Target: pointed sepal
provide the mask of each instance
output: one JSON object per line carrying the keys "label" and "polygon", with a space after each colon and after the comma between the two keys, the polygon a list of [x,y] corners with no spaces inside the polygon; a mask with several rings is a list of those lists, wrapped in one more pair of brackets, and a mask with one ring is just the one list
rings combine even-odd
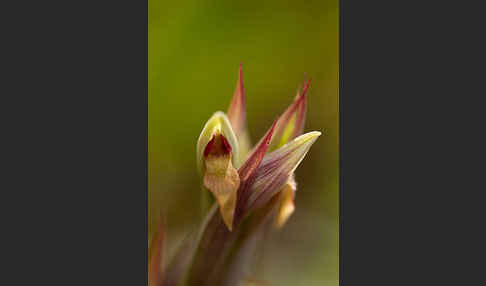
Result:
{"label": "pointed sepal", "polygon": [[232,100],[227,113],[228,114],[228,118],[232,126],[236,136],[239,142],[240,148],[239,154],[243,161],[246,157],[246,156],[250,150],[251,144],[246,121],[246,106],[245,91],[243,81],[242,69],[242,65],[240,64],[237,83]]}
{"label": "pointed sepal", "polygon": [[307,91],[310,83],[310,79],[309,79],[303,89],[301,94],[298,92],[293,102],[285,111],[279,118],[276,128],[274,137],[273,137],[268,150],[272,151],[279,148],[293,139],[303,133],[305,121],[306,114],[307,98]]}
{"label": "pointed sepal", "polygon": [[259,167],[263,160],[267,151],[269,144],[274,133],[275,128],[277,121],[275,119],[271,127],[255,147],[250,155],[243,165],[238,169],[238,171],[241,182],[240,186],[238,190],[238,195],[235,215],[236,217],[235,223],[239,223],[245,214],[243,211],[249,196],[250,196],[251,186],[252,186]]}
{"label": "pointed sepal", "polygon": [[253,184],[251,188],[249,200],[245,206],[245,211],[250,212],[256,208],[260,207],[268,202],[270,198],[280,191],[281,191],[312,145],[321,134],[321,132],[313,131],[300,136],[273,152],[265,156],[259,167]]}
{"label": "pointed sepal", "polygon": [[264,157],[267,151],[268,147],[273,135],[276,126],[277,120],[274,120],[271,127],[267,132],[262,138],[253,150],[249,157],[239,169],[238,171],[243,180],[248,180],[249,177],[254,174]]}
{"label": "pointed sepal", "polygon": [[242,65],[240,64],[237,83],[232,100],[228,110],[228,117],[233,128],[237,134],[243,130],[246,126],[246,112],[245,93],[243,81],[242,70]]}

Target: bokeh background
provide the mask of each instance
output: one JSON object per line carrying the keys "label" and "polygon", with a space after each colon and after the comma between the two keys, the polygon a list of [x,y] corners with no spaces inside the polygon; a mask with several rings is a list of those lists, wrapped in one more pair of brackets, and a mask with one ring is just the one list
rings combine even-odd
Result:
{"label": "bokeh background", "polygon": [[338,285],[338,251],[339,233],[338,200],[338,31],[338,0],[302,1],[224,1],[220,0],[174,1],[149,0],[148,47],[149,89],[148,96],[149,166],[149,235],[153,229],[161,211],[168,215],[169,231],[169,247],[173,248],[184,234],[197,220],[200,185],[195,162],[196,141],[205,122],[217,110],[227,111],[236,84],[238,65],[242,62],[246,92],[248,126],[253,142],[259,139],[293,99],[306,74],[312,81],[308,94],[308,114],[305,131],[319,130],[324,134],[317,140],[295,173],[298,187],[296,195],[296,210],[283,230],[272,236],[265,249],[263,278],[275,285]]}

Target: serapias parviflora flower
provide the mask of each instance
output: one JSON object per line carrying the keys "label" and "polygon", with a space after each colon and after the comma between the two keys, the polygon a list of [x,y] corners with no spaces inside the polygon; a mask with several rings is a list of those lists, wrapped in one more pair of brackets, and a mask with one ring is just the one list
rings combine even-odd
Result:
{"label": "serapias parviflora flower", "polygon": [[240,64],[239,74],[236,88],[227,115],[220,111],[216,112],[205,125],[198,140],[197,151],[198,170],[202,176],[204,187],[212,193],[219,206],[219,211],[227,227],[230,231],[243,219],[256,209],[265,205],[272,197],[281,192],[280,206],[276,220],[276,226],[282,226],[295,209],[294,202],[296,187],[294,172],[306,154],[310,147],[322,133],[314,131],[302,135],[304,128],[307,100],[307,91],[311,80],[304,85],[301,95],[299,91],[293,102],[273,124],[264,137],[251,150],[246,121],[245,92],[243,85],[242,69]]}
{"label": "serapias parviflora flower", "polygon": [[256,279],[248,280],[247,265],[254,265],[252,253],[269,226],[282,227],[295,210],[294,200],[297,187],[294,172],[321,133],[316,131],[303,134],[307,102],[307,92],[310,80],[304,86],[281,116],[274,120],[271,127],[252,149],[246,122],[245,91],[243,85],[242,69],[240,64],[237,85],[227,113],[220,111],[213,114],[204,126],[197,142],[197,164],[204,196],[214,197],[215,201],[207,213],[197,232],[184,241],[171,262],[164,266],[161,262],[166,254],[165,247],[165,227],[154,236],[150,249],[149,286],[208,285],[240,285],[244,280],[247,285],[255,285]]}

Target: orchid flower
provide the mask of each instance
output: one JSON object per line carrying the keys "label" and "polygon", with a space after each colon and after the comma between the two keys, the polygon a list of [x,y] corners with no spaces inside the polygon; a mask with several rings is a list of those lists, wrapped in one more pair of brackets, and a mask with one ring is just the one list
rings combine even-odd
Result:
{"label": "orchid flower", "polygon": [[307,92],[310,80],[304,86],[281,116],[276,119],[263,137],[252,148],[246,122],[245,93],[242,74],[242,68],[240,64],[237,85],[227,113],[220,111],[213,114],[204,126],[197,142],[196,158],[198,171],[201,177],[202,195],[210,198],[214,203],[207,213],[194,237],[186,241],[168,266],[164,267],[161,263],[164,251],[161,245],[164,241],[162,231],[154,237],[151,248],[152,252],[149,271],[149,286],[183,285],[248,285],[249,276],[247,265],[250,259],[248,253],[252,251],[260,236],[268,229],[281,228],[295,210],[294,202],[296,189],[296,184],[294,172],[321,133],[316,131],[303,134],[307,102]]}

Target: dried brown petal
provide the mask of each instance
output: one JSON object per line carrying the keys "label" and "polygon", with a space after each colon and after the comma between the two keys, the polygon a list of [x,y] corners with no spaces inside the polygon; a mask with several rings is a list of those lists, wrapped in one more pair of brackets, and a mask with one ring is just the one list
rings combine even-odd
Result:
{"label": "dried brown petal", "polygon": [[284,186],[280,193],[280,205],[276,219],[275,224],[277,228],[281,228],[287,221],[290,216],[291,216],[295,209],[294,201],[296,188],[296,183],[293,174]]}

